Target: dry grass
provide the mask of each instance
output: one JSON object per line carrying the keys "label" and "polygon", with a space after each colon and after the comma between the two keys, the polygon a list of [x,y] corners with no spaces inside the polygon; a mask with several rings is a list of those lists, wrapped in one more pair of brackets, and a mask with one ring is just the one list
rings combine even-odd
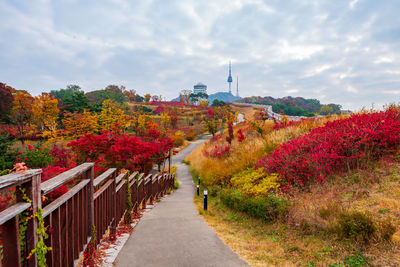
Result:
{"label": "dry grass", "polygon": [[239,113],[245,114],[244,115],[245,119],[248,120],[254,120],[255,114],[256,114],[258,110],[251,106],[245,107],[247,106],[243,106],[232,104],[230,106],[232,109],[233,110]]}

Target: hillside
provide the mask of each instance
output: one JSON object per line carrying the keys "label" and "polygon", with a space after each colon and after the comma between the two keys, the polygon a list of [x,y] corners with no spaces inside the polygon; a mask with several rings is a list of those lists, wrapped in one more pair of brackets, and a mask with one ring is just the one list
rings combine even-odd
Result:
{"label": "hillside", "polygon": [[216,99],[220,101],[225,101],[223,102],[231,103],[241,99],[243,98],[235,96],[228,92],[216,92],[218,93],[211,94],[208,99],[211,104],[215,99]]}
{"label": "hillside", "polygon": [[321,104],[319,100],[315,99],[307,99],[300,97],[293,97],[289,96],[281,98],[274,98],[270,96],[263,97],[257,96],[253,96],[251,97],[247,97],[237,101],[241,103],[247,103],[268,105],[272,105],[273,111],[277,113],[281,113],[292,116],[306,116],[310,117],[317,113],[322,115],[335,114],[339,114],[341,111],[341,106],[337,104]]}
{"label": "hillside", "polygon": [[[223,101],[227,103],[232,103],[243,98],[235,96],[228,92],[216,92],[218,93],[211,94],[208,96],[208,100],[210,104],[216,99],[220,101]],[[174,101],[178,102],[180,101],[179,97],[173,99],[170,101]]]}
{"label": "hillside", "polygon": [[309,119],[299,122],[277,123],[267,120],[257,119],[239,124],[222,136],[217,135],[187,157],[194,178],[201,177],[202,186],[208,189],[210,201],[208,212],[203,212],[201,204],[202,196],[194,198],[199,211],[210,225],[230,247],[253,266],[398,266],[400,262],[400,189],[399,185],[400,155],[400,108],[393,106],[384,111],[354,114],[350,116],[343,114]]}

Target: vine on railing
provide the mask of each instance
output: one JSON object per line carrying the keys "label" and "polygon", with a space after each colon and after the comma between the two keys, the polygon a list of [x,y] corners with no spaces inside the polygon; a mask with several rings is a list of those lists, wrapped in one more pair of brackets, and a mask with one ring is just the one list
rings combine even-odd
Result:
{"label": "vine on railing", "polygon": [[132,213],[133,205],[132,201],[130,185],[129,180],[129,173],[128,171],[126,175],[127,183],[127,203],[126,205],[127,207],[125,215],[125,221],[127,224],[131,224],[132,222]]}
{"label": "vine on railing", "polygon": [[[25,260],[29,260],[34,254],[36,254],[39,267],[40,266],[46,266],[46,256],[47,252],[53,248],[47,246],[43,240],[48,238],[48,234],[46,232],[46,227],[44,226],[43,213],[42,208],[38,208],[37,212],[29,216],[29,214],[32,210],[32,206],[26,211],[19,215],[19,234],[20,240],[21,262],[22,266]],[[38,228],[36,229],[36,233],[39,238],[35,248],[31,250],[29,254],[26,258],[24,257],[25,253],[26,245],[26,233],[28,225],[29,220],[34,219],[35,217],[38,221]],[[18,189],[22,194],[22,199],[29,203],[32,203],[32,200],[26,195],[26,189],[19,185]]]}

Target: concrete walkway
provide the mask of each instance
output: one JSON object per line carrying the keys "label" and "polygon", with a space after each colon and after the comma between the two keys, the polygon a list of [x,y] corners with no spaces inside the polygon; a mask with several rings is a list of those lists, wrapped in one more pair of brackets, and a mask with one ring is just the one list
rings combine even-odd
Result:
{"label": "concrete walkway", "polygon": [[173,157],[173,165],[178,166],[177,177],[180,182],[180,187],[172,194],[165,197],[150,211],[144,214],[115,261],[115,266],[211,266],[248,266],[248,264],[242,260],[226,245],[220,240],[216,234],[204,221],[198,214],[193,201],[195,189],[187,166],[182,164],[182,160],[196,147],[204,141],[204,139],[193,143],[178,154]]}

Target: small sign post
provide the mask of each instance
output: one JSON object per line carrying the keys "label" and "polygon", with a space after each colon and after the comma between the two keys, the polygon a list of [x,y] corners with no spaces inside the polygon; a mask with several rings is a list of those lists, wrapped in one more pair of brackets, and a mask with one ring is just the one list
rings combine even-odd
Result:
{"label": "small sign post", "polygon": [[208,193],[207,189],[204,189],[204,210],[207,210],[207,197]]}

